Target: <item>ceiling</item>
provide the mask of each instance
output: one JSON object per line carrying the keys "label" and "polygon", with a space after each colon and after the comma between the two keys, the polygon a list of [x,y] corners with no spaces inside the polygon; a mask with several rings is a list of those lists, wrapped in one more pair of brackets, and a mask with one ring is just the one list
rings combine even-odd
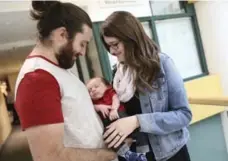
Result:
{"label": "ceiling", "polygon": [[[15,1],[0,1],[0,76],[10,73],[19,71],[20,68],[24,60],[31,50],[35,44],[36,36],[36,22],[31,19],[29,11],[31,6],[31,1],[19,1],[13,0]],[[66,0],[78,4],[79,0],[70,1],[72,0]]]}
{"label": "ceiling", "polygon": [[0,34],[1,32],[0,40],[0,44],[5,44],[15,42],[23,41],[27,40],[32,40],[35,38],[36,34],[36,24],[34,20],[33,22],[29,16],[29,11],[15,11],[13,12],[0,12]]}
{"label": "ceiling", "polygon": [[[0,76],[3,75],[19,71],[20,68],[24,60],[31,50],[35,43],[36,35],[36,22],[32,21],[29,15],[29,11],[28,9],[26,10],[22,10],[16,11],[18,10],[0,12]],[[1,4],[3,2],[0,2],[0,6]]]}

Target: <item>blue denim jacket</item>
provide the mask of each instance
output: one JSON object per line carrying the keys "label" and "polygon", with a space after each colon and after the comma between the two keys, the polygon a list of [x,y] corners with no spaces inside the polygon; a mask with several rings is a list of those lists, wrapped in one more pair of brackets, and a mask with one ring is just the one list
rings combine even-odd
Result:
{"label": "blue denim jacket", "polygon": [[174,155],[186,144],[189,139],[189,133],[186,127],[188,126],[192,118],[192,114],[190,110],[188,101],[182,78],[176,68],[171,58],[166,55],[161,53],[160,55],[161,67],[161,71],[160,76],[153,84],[156,88],[160,83],[160,89],[150,92],[146,91],[146,94],[141,94],[139,95],[142,113],[137,116],[140,126],[140,132],[148,134],[149,141],[154,153],[155,157],[157,161],[165,161]]}

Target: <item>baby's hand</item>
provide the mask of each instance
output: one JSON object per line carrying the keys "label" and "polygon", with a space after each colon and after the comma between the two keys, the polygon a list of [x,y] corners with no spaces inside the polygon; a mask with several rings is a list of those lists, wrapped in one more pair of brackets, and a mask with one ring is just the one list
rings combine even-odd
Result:
{"label": "baby's hand", "polygon": [[105,117],[109,116],[109,112],[112,107],[107,105],[95,105],[95,109],[97,112],[101,112],[104,118],[107,118]]}
{"label": "baby's hand", "polygon": [[109,114],[109,118],[111,121],[114,120],[118,119],[119,117],[118,113],[116,109],[112,109]]}
{"label": "baby's hand", "polygon": [[130,147],[134,141],[132,138],[126,138],[124,142]]}

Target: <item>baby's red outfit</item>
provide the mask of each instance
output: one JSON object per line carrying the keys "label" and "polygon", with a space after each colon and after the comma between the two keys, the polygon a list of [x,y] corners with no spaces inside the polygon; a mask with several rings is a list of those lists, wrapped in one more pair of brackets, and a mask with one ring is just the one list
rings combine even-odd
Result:
{"label": "baby's red outfit", "polygon": [[[105,92],[103,97],[97,100],[95,100],[92,102],[96,105],[102,104],[107,105],[112,105],[112,97],[116,94],[115,90],[111,87],[109,87]],[[125,109],[123,105],[121,103],[120,106],[118,110],[120,112],[121,112],[125,111]]]}

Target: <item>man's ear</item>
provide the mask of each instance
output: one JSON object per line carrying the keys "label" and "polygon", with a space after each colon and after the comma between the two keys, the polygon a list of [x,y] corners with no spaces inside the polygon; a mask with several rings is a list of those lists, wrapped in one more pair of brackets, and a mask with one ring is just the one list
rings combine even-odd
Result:
{"label": "man's ear", "polygon": [[65,27],[60,27],[56,29],[52,32],[52,35],[55,40],[55,41],[59,42],[63,42],[64,43],[68,41],[68,37],[69,37],[68,33]]}
{"label": "man's ear", "polygon": [[69,37],[68,33],[65,27],[61,27],[60,30],[60,36],[64,39],[68,39]]}

